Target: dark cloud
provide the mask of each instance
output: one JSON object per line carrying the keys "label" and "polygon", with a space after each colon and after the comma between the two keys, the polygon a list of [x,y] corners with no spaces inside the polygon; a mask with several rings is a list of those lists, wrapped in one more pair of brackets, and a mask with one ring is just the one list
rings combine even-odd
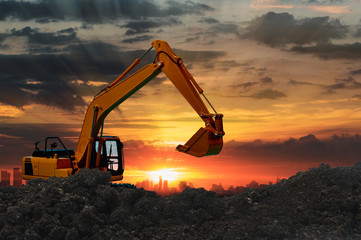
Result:
{"label": "dark cloud", "polygon": [[36,19],[35,22],[42,24],[46,24],[54,22],[58,22],[60,20],[45,18],[39,18],[41,19]]}
{"label": "dark cloud", "polygon": [[78,39],[76,36],[76,30],[73,28],[69,28],[58,31],[54,33],[42,33],[37,29],[32,29],[32,28],[28,26],[20,30],[16,30],[15,28],[11,29],[10,32],[9,36],[13,36],[20,37],[20,36],[27,37],[28,39],[29,44],[37,44],[58,45],[62,45],[67,44],[78,41]]}
{"label": "dark cloud", "polygon": [[326,43],[331,39],[337,39],[344,38],[348,32],[348,27],[344,25],[337,19],[331,19],[328,17],[324,17],[306,18],[297,20],[291,15],[287,13],[280,13],[268,12],[268,13],[251,21],[242,37],[251,38],[268,45],[274,47],[289,43],[297,44],[320,43]]}
{"label": "dark cloud", "polygon": [[302,81],[298,81],[291,79],[290,79],[288,83],[288,84],[293,85],[315,85],[315,84],[307,82]]}
{"label": "dark cloud", "polygon": [[361,37],[361,28],[360,28],[355,32],[354,37]]}
{"label": "dark cloud", "polygon": [[2,123],[0,127],[0,166],[6,166],[21,165],[21,161],[22,157],[31,155],[34,150],[35,142],[40,141],[40,148],[44,150],[45,138],[51,136],[56,136],[60,137],[67,148],[75,150],[76,146],[75,142],[79,136],[79,132],[70,131],[69,129],[80,129],[82,123],[76,124],[42,124],[38,123],[34,124],[28,123]]}
{"label": "dark cloud", "polygon": [[351,44],[335,45],[330,43],[326,44],[318,44],[314,46],[306,46],[308,47],[301,46],[297,46],[292,48],[291,51],[293,51],[301,53],[314,54],[323,59],[337,59],[341,58],[350,59],[356,59],[361,58],[361,43],[355,43]]}
{"label": "dark cloud", "polygon": [[204,62],[213,61],[218,58],[226,55],[226,52],[222,51],[189,51],[177,49],[173,49],[176,54],[182,58],[185,63],[200,62]]}
{"label": "dark cloud", "polygon": [[206,11],[214,11],[215,9],[208,5],[199,3],[195,3],[191,1],[180,2],[178,1],[168,1],[167,3],[168,5],[166,9],[164,9],[165,15],[170,16],[178,16],[188,14],[201,14],[205,12]]}
{"label": "dark cloud", "polygon": [[267,76],[268,77],[264,77],[260,79],[260,84],[263,85],[272,84],[273,82],[272,78]]}
{"label": "dark cloud", "polygon": [[[83,96],[95,95],[102,87],[93,86],[89,81],[111,82],[129,66],[135,59],[143,54],[145,50],[123,52],[116,46],[100,42],[91,42],[87,43],[74,43],[62,49],[62,53],[52,54],[3,55],[0,55],[0,102],[20,108],[26,105],[34,103],[61,108],[72,111],[76,106],[84,106]],[[225,52],[199,51],[184,51],[175,49],[175,52],[188,64],[199,61],[203,62],[213,60],[218,57],[224,56]],[[141,67],[152,62],[155,56],[155,51],[151,51],[143,60],[135,70],[137,70]],[[32,33],[32,29],[26,29],[26,31],[16,31],[15,34],[27,35]],[[62,31],[65,32],[72,32],[71,28]],[[82,80],[80,85],[78,80]]]}
{"label": "dark cloud", "polygon": [[250,97],[258,99],[276,99],[286,97],[286,95],[284,93],[277,90],[274,90],[270,88],[267,89],[263,90],[262,90],[255,93],[250,96]]}
{"label": "dark cloud", "polygon": [[185,42],[189,42],[199,40],[200,38],[199,34],[198,36],[187,37],[185,40]]}
{"label": "dark cloud", "polygon": [[239,142],[233,141],[224,144],[223,154],[237,156],[241,156],[241,159],[252,159],[252,162],[259,163],[267,161],[272,162],[288,162],[289,164],[302,162],[306,163],[317,162],[333,163],[337,164],[346,163],[353,163],[359,160],[361,152],[361,136],[357,134],[352,136],[346,135],[333,135],[330,139],[320,140],[314,135],[310,134],[297,139],[295,138],[290,138],[284,141],[277,141],[271,142],[259,140],[251,142]]}
{"label": "dark cloud", "polygon": [[357,69],[357,70],[350,71],[350,74],[353,75],[357,75],[361,74],[361,69]]}
{"label": "dark cloud", "polygon": [[143,0],[80,0],[76,1],[70,0],[41,0],[32,2],[14,1],[0,1],[0,20],[5,20],[9,18],[21,20],[25,21],[34,19],[41,22],[57,20],[77,20],[86,22],[97,23],[111,22],[115,20],[124,18],[131,19],[138,19],[150,17],[159,17],[180,16],[188,14],[202,14],[206,11],[213,11],[213,8],[205,4],[196,3],[191,1],[181,2],[167,1],[163,7],[151,1]]}
{"label": "dark cloud", "polygon": [[1,85],[0,94],[0,102],[20,108],[26,105],[36,103],[38,104],[56,107],[72,111],[75,106],[84,106],[85,104],[81,96],[79,96],[75,90],[64,80],[56,76],[52,76],[51,80],[38,76],[36,79],[36,84],[29,83],[26,79],[20,79],[13,77],[4,78],[4,77],[0,78]]}
{"label": "dark cloud", "polygon": [[220,23],[218,22],[220,21],[212,17],[206,17],[208,18],[204,18],[199,21],[199,22],[203,23],[212,24]]}
{"label": "dark cloud", "polygon": [[230,23],[219,23],[212,26],[208,29],[208,34],[217,34],[221,33],[226,34],[237,34],[238,32],[238,25]]}
{"label": "dark cloud", "polygon": [[245,82],[247,83],[242,83],[230,86],[233,88],[242,88],[247,91],[248,91],[255,85],[260,84],[257,82]]}
{"label": "dark cloud", "polygon": [[348,79],[336,79],[336,83],[331,85],[325,86],[326,92],[327,93],[333,93],[337,90],[344,89],[360,89],[361,87],[361,83],[351,78],[346,78]]}
{"label": "dark cloud", "polygon": [[149,29],[159,29],[162,27],[166,26],[170,26],[182,24],[182,22],[174,18],[169,18],[162,20],[164,19],[145,20],[131,21],[121,26],[123,28],[128,28],[126,35],[130,35],[146,33],[149,32]]}
{"label": "dark cloud", "polygon": [[[142,36],[138,36],[133,38],[126,38],[122,40],[122,43],[130,43],[130,44],[135,42],[139,42],[148,41],[148,42],[152,40],[154,38],[150,35],[140,35]],[[129,33],[128,34],[129,36]]]}
{"label": "dark cloud", "polygon": [[[265,76],[267,77],[262,77],[259,81],[255,81],[251,82],[251,81],[245,83],[241,83],[235,84],[231,86],[234,89],[240,88],[243,90],[247,91],[251,90],[254,86],[261,86],[270,85],[274,83],[271,77]],[[274,90],[268,89],[261,91],[252,96],[252,97],[261,98],[270,98],[273,94],[275,98],[277,94],[281,96],[283,94],[279,92]],[[269,97],[261,97],[261,95],[267,96]]]}
{"label": "dark cloud", "polygon": [[121,54],[114,46],[101,43],[94,43],[92,44],[83,44],[71,45],[65,49],[70,53],[64,54],[12,55],[0,55],[0,82],[2,87],[0,89],[0,102],[21,108],[23,106],[34,103],[58,107],[63,109],[72,110],[77,106],[84,106],[85,104],[81,94],[71,82],[80,79],[99,81],[106,81],[110,82],[122,69],[125,70],[126,66],[130,64],[131,60],[126,58],[126,55],[131,56],[133,54]]}
{"label": "dark cloud", "polygon": [[227,61],[220,61],[220,62],[216,64],[220,66],[221,66],[223,71],[228,71],[229,69],[242,66],[243,65],[238,62],[234,60],[229,60]]}

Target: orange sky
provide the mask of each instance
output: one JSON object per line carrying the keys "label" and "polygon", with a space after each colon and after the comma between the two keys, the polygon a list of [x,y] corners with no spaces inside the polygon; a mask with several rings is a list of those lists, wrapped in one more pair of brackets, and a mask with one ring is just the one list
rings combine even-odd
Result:
{"label": "orange sky", "polygon": [[[228,185],[245,185],[254,179],[262,183],[274,182],[277,177],[287,177],[326,161],[334,166],[349,165],[359,160],[361,109],[361,46],[360,2],[352,0],[338,1],[299,1],[271,0],[221,1],[211,0],[206,2],[194,0],[180,3],[165,1],[143,1],[123,2],[129,8],[106,12],[113,7],[99,5],[94,11],[80,13],[69,9],[82,9],[85,1],[64,1],[56,5],[45,2],[44,6],[59,14],[47,15],[35,10],[41,5],[35,2],[25,13],[21,1],[13,5],[19,11],[0,14],[0,165],[5,168],[19,164],[22,156],[31,154],[35,142],[49,136],[61,136],[69,147],[75,148],[86,108],[96,94],[114,79],[156,39],[166,40],[182,60],[218,112],[224,114],[224,150],[217,156],[196,158],[174,151],[175,147],[186,142],[204,124],[163,73],[111,113],[105,121],[105,134],[119,136],[125,147],[126,168],[124,181],[135,182],[147,177],[147,172],[170,168],[179,174],[175,181],[184,180],[209,188],[213,182]],[[143,60],[148,63],[154,59],[154,50]],[[6,9],[8,2],[0,2],[0,6]],[[140,19],[138,9],[153,9],[142,11]]]}

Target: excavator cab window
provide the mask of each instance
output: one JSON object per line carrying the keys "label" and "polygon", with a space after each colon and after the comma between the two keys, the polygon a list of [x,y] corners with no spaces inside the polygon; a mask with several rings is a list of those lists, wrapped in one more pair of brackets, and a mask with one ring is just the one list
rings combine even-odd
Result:
{"label": "excavator cab window", "polygon": [[[112,175],[119,175],[123,173],[124,171],[124,166],[123,161],[124,163],[123,152],[123,144],[118,140],[120,139],[106,139],[103,144],[101,148],[100,167],[106,167],[107,171],[111,172]],[[95,141],[95,148],[96,154],[98,151],[99,141]]]}

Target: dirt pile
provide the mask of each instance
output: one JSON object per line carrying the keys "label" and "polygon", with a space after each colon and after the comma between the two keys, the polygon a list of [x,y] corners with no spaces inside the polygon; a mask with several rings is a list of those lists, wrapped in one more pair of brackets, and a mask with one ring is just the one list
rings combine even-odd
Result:
{"label": "dirt pile", "polygon": [[169,197],[161,197],[152,192],[139,189],[108,186],[110,175],[96,170],[82,170],[77,175],[66,178],[52,178],[46,181],[39,179],[29,181],[27,185],[19,188],[9,187],[0,188],[0,239],[316,239],[361,239],[361,215],[360,211],[361,195],[361,162],[352,167],[334,168],[325,165],[302,172],[278,184],[261,189],[247,189],[240,194],[220,198],[213,192],[209,192],[203,189],[187,189],[182,193]]}

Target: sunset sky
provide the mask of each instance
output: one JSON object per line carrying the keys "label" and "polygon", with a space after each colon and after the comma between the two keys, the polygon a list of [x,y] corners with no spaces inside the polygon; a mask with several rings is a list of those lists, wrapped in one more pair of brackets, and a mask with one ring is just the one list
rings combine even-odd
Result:
{"label": "sunset sky", "polygon": [[[105,134],[119,136],[124,145],[125,165],[124,182],[134,183],[150,176],[160,169],[170,169],[177,174],[175,181],[183,180],[193,182],[196,187],[208,187],[213,183],[228,185],[245,185],[254,179],[262,183],[289,176],[324,162],[336,166],[352,165],[361,158],[361,72],[361,0],[210,0],[206,1],[126,0],[29,0],[25,1],[0,1],[0,168],[7,168],[20,165],[22,156],[31,155],[36,141],[41,140],[41,149],[47,136],[60,136],[69,148],[75,149],[86,108],[96,94],[119,75],[157,39],[165,40],[183,60],[189,71],[204,90],[217,112],[224,114],[224,148],[218,156],[196,158],[175,151],[176,145],[185,143],[204,124],[167,78],[161,74],[111,113],[105,121]],[[143,65],[152,62],[155,55],[154,49],[144,60]]]}

